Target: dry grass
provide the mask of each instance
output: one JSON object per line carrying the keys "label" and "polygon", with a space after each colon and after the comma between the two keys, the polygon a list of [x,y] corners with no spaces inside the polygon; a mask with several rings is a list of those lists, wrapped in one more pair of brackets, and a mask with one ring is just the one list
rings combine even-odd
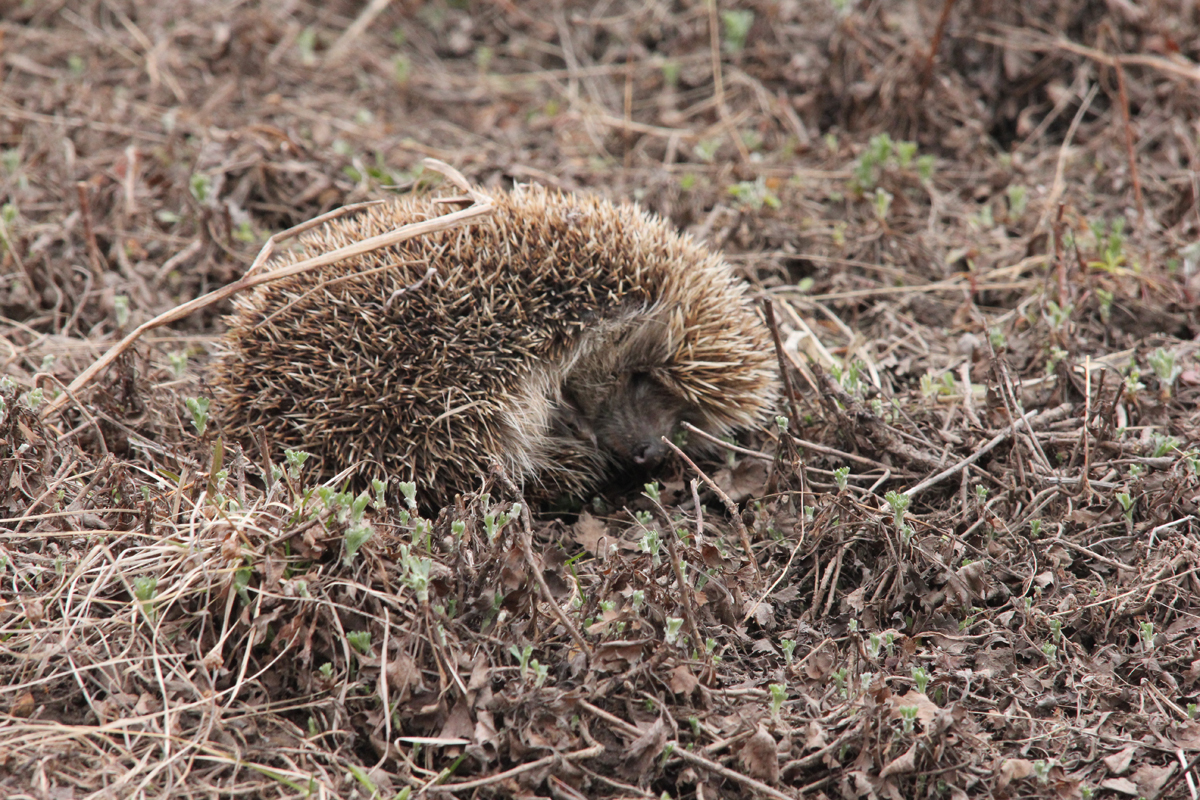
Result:
{"label": "dry grass", "polygon": [[[0,786],[7,797],[392,797],[398,795],[605,797],[1197,797],[1200,744],[1200,540],[1197,442],[1200,22],[1190,5],[1068,2],[932,5],[785,3],[581,5],[311,2],[0,1],[4,81],[0,96],[0,398]],[[302,466],[273,472],[194,424],[185,400],[206,396],[204,361],[221,328],[219,304],[151,332],[92,380],[63,390],[134,328],[240,278],[270,233],[418,181],[425,156],[447,160],[486,189],[524,180],[635,199],[720,248],[770,300],[793,389],[784,406],[791,428],[764,430],[721,464],[678,465],[662,474],[660,497],[610,491],[578,516],[495,520],[521,499],[502,481],[425,521],[395,505],[354,514]],[[366,522],[374,535],[351,554],[346,537]],[[948,23],[932,66],[928,51],[944,9]]]}

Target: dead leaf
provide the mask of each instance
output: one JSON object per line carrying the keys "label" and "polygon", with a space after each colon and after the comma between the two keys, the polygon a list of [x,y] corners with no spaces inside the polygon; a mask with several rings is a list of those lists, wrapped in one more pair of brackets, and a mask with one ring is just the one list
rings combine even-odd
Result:
{"label": "dead leaf", "polygon": [[1160,790],[1176,769],[1176,765],[1172,762],[1162,766],[1150,764],[1145,764],[1137,769],[1131,777],[1138,788],[1141,796],[1150,797],[1157,797]]}
{"label": "dead leaf", "polygon": [[915,771],[916,767],[915,758],[917,744],[915,741],[907,751],[883,767],[879,776],[881,778],[886,778],[893,775],[903,774],[907,774]]}
{"label": "dead leaf", "polygon": [[1114,775],[1123,775],[1129,768],[1134,754],[1137,749],[1133,746],[1128,746],[1121,751],[1102,759],[1110,773]]}
{"label": "dead leaf", "polygon": [[670,671],[670,677],[668,685],[672,692],[679,694],[688,695],[698,686],[699,681],[691,671],[684,663]]}
{"label": "dead leaf", "polygon": [[661,754],[667,740],[667,729],[661,715],[640,736],[629,745],[626,757],[626,764],[632,775],[640,775],[644,773],[654,759]]}
{"label": "dead leaf", "polygon": [[1015,780],[1019,780],[1028,777],[1033,774],[1033,763],[1026,759],[1005,759],[1001,765],[999,772],[999,778],[997,782],[997,789],[1003,791]]}
{"label": "dead leaf", "polygon": [[586,511],[582,511],[572,528],[573,539],[593,555],[602,556],[608,552],[611,541],[606,524],[591,515]]}
{"label": "dead leaf", "polygon": [[1104,780],[1099,786],[1099,788],[1108,790],[1132,796],[1139,796],[1139,791],[1137,785],[1132,781],[1126,778],[1117,777]]}
{"label": "dead leaf", "polygon": [[755,734],[746,741],[741,751],[741,759],[744,767],[749,775],[769,784],[777,783],[779,775],[779,769],[777,747],[775,739],[766,728],[759,726]]}
{"label": "dead leaf", "polygon": [[36,706],[36,702],[31,692],[25,692],[15,700],[10,710],[11,716],[23,718],[28,717],[33,713]]}

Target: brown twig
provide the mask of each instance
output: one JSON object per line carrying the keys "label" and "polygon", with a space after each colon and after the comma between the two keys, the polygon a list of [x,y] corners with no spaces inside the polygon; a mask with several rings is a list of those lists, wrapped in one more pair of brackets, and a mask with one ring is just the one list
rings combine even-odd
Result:
{"label": "brown twig", "polygon": [[[425,165],[442,173],[466,190],[475,200],[475,205],[434,219],[408,224],[394,230],[282,268],[258,275],[253,273],[266,261],[278,235],[269,240],[244,277],[221,288],[176,307],[137,327],[75,378],[67,389],[76,393],[108,367],[148,331],[184,318],[195,311],[219,302],[252,287],[295,275],[437,231],[447,229],[491,213],[493,206],[491,198],[472,188],[456,169],[434,159],[425,159]],[[41,414],[44,419],[59,411],[67,403],[69,395],[65,393],[49,403]],[[294,235],[319,223],[311,221],[284,233]]]}
{"label": "brown twig", "polygon": [[772,299],[765,296],[762,300],[762,307],[767,324],[771,332],[779,366],[781,381],[783,385],[791,417],[791,424],[799,426],[800,418],[794,389],[788,369],[788,362],[785,357],[784,350],[774,312]]}
{"label": "brown twig", "polygon": [[935,59],[945,32],[950,14],[956,0],[944,0],[942,8],[936,28],[930,44],[930,50],[921,76],[920,85],[916,100],[919,105],[931,82]]}
{"label": "brown twig", "polygon": [[80,181],[75,183],[84,229],[85,239],[90,262],[94,274],[99,278],[105,271],[104,261],[96,238],[88,193],[88,184],[84,181]]}
{"label": "brown twig", "polygon": [[1141,183],[1135,151],[1134,134],[1130,114],[1124,67],[1120,61],[1114,61],[1113,65],[1117,80],[1118,95],[1124,130],[1127,155],[1138,215],[1138,226],[1141,231],[1144,221],[1144,208]]}
{"label": "brown twig", "polygon": [[666,437],[660,437],[662,441],[674,452],[709,486],[723,503],[731,517],[749,561],[753,567],[756,583],[761,585],[761,577],[758,566],[745,525],[741,518],[737,504],[710,478],[678,447]]}

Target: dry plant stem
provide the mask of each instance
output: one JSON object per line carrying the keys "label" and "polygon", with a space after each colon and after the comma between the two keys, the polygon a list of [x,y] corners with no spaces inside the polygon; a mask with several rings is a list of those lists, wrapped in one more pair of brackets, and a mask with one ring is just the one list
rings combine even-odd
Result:
{"label": "dry plant stem", "polygon": [[710,45],[714,86],[714,101],[723,124],[730,138],[737,148],[743,163],[749,162],[750,157],[749,150],[736,130],[735,121],[731,120],[725,99],[720,51],[720,37],[717,0],[712,0],[708,3],[709,17]]}
{"label": "dry plant stem", "polygon": [[[176,307],[139,326],[76,377],[68,387],[70,392],[77,392],[108,367],[148,331],[179,320],[202,308],[212,305],[249,288],[305,272],[440,230],[451,228],[475,218],[492,213],[493,204],[490,198],[468,186],[460,173],[448,165],[434,159],[425,159],[425,165],[444,174],[467,191],[475,201],[474,206],[430,220],[405,225],[388,233],[370,238],[262,275],[253,275],[254,270],[265,261],[271,247],[270,240],[244,277],[219,289]],[[64,393],[50,402],[42,413],[43,420],[58,412],[67,402],[71,395]]]}
{"label": "dry plant stem", "polygon": [[847,393],[829,374],[817,365],[813,366],[827,398],[838,400],[844,410],[839,413],[849,419],[850,416],[864,428],[867,435],[876,445],[924,469],[933,470],[942,468],[943,464],[936,456],[922,451],[902,441],[899,435],[889,426]]}
{"label": "dry plant stem", "polygon": [[671,753],[671,758],[678,758],[690,764],[739,783],[759,793],[777,800],[796,800],[793,796],[782,792],[762,782],[724,766],[716,762],[677,746]]}
{"label": "dry plant stem", "polygon": [[774,462],[774,457],[764,453],[746,448],[723,441],[712,435],[696,427],[688,422],[685,421],[680,424],[684,429],[713,444],[726,450],[760,460],[770,462]]}
{"label": "dry plant stem", "polygon": [[697,625],[693,608],[693,598],[692,593],[685,580],[679,555],[675,542],[675,534],[670,524],[669,517],[663,509],[663,514],[667,521],[666,539],[672,568],[680,593],[680,601],[689,632],[693,639],[695,648],[707,660],[711,660],[711,655],[704,648],[704,640]]}
{"label": "dry plant stem", "polygon": [[336,63],[379,15],[385,10],[392,0],[372,0],[367,6],[335,42],[328,52],[325,58],[325,63],[330,66]]}
{"label": "dry plant stem", "polygon": [[944,0],[943,5],[930,47],[930,51],[922,73],[919,91],[917,97],[917,103],[920,103],[929,87],[932,77],[935,59],[941,44],[952,8],[956,0]]}
{"label": "dry plant stem", "polygon": [[1051,211],[1059,202],[1065,188],[1064,176],[1069,147],[1082,120],[1099,90],[1099,84],[1093,84],[1072,120],[1059,151],[1053,184],[1043,207],[1042,213],[1034,232],[1043,230],[1049,217]]}
{"label": "dry plant stem", "polygon": [[101,276],[105,271],[105,266],[95,234],[86,182],[81,181],[76,183],[76,187],[81,215],[83,219],[86,244],[90,262],[95,276]]}
{"label": "dry plant stem", "polygon": [[[435,786],[438,791],[456,792],[481,788],[505,781],[515,776],[551,765],[560,760],[575,761],[586,760],[600,756],[605,750],[604,745],[597,745],[569,753],[551,755],[519,766],[509,770],[491,775],[485,778],[454,784],[439,784]],[[432,787],[426,785],[417,795]]]}
{"label": "dry plant stem", "polygon": [[1138,216],[1138,228],[1142,229],[1144,221],[1144,208],[1141,183],[1136,158],[1133,127],[1131,121],[1129,107],[1129,100],[1126,85],[1124,66],[1118,61],[1113,64],[1117,79],[1119,101],[1123,124],[1127,154]]}
{"label": "dry plant stem", "polygon": [[798,425],[800,418],[794,388],[787,368],[788,364],[784,354],[784,350],[774,312],[772,300],[768,297],[763,299],[762,304],[763,312],[772,335],[780,370],[780,378],[783,384],[791,417],[792,424]]}
{"label": "dry plant stem", "polygon": [[[788,574],[799,550],[806,540],[805,514],[801,512],[799,516],[800,524],[800,535],[790,554],[786,564],[777,577],[762,593],[759,597],[750,607],[744,616],[742,622],[746,623],[761,604]],[[804,488],[802,484],[801,490],[802,496]],[[803,472],[801,474],[803,481]]]}
{"label": "dry plant stem", "polygon": [[903,493],[906,497],[914,497],[926,489],[956,474],[977,461],[984,455],[1014,435],[1019,424],[1028,421],[1039,412],[1035,410],[1029,412],[994,437],[971,455],[939,473],[925,480]]}
{"label": "dry plant stem", "polygon": [[[576,627],[556,601],[545,579],[543,572],[534,555],[532,547],[532,523],[527,501],[522,503],[521,516],[522,524],[520,536],[520,543],[525,560],[538,586],[544,600],[549,606],[557,620],[562,624],[586,658],[589,665],[592,661],[592,652],[587,642]],[[499,469],[496,473],[503,484],[517,497],[523,497],[515,485],[503,470]]]}
{"label": "dry plant stem", "polygon": [[665,437],[660,437],[662,441],[674,452],[709,486],[724,504],[738,533],[747,557],[753,568],[756,584],[761,585],[761,576],[755,555],[751,546],[748,533],[742,520],[737,504],[710,478],[680,449],[672,442]]}

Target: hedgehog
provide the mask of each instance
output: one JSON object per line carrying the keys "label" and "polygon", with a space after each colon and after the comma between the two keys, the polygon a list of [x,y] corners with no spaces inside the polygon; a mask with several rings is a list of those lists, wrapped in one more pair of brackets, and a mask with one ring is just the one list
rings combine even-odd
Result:
{"label": "hedgehog", "polygon": [[[254,444],[261,426],[270,446],[302,450],[318,456],[325,475],[349,469],[364,486],[370,479],[414,481],[424,506],[438,508],[475,489],[496,461],[534,502],[585,495],[624,474],[652,469],[667,452],[661,438],[678,436],[685,421],[717,437],[760,423],[775,401],[777,374],[771,340],[745,286],[721,257],[637,206],[527,185],[494,197],[494,212],[466,226],[444,230],[261,285],[236,298],[212,377],[217,413],[226,435]],[[301,237],[297,247],[267,263],[271,270],[446,212],[436,197],[408,195],[324,223]]]}

